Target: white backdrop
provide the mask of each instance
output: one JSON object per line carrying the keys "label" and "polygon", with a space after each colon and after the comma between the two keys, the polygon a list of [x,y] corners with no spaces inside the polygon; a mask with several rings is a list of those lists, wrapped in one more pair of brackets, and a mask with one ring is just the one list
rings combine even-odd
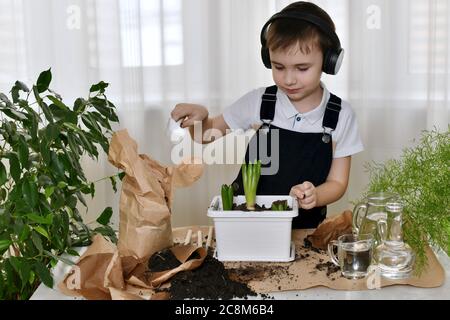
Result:
{"label": "white backdrop", "polygon": [[[210,114],[215,115],[233,101],[251,89],[272,84],[270,71],[264,68],[259,57],[259,30],[271,15],[293,1],[259,0],[47,0],[0,0],[0,92],[8,91],[14,82],[19,79],[31,85],[40,72],[51,67],[53,75],[52,88],[63,96],[67,104],[79,96],[86,96],[90,84],[103,80],[110,83],[107,93],[117,107],[121,123],[117,128],[127,128],[139,145],[139,150],[166,164],[170,163],[171,146],[165,136],[164,130],[170,111],[179,102],[201,103],[209,107]],[[324,0],[314,1],[328,11],[337,24],[337,32],[347,53],[342,71],[336,76],[324,76],[323,80],[331,91],[350,101],[356,113],[366,150],[353,158],[349,189],[343,198],[329,209],[330,215],[352,206],[349,202],[358,198],[369,180],[363,165],[368,161],[379,161],[398,156],[404,147],[411,146],[422,130],[436,127],[446,129],[449,119],[449,64],[450,4],[445,0]],[[175,226],[211,223],[206,216],[207,206],[222,184],[233,181],[239,165],[208,165],[201,180],[189,188],[177,190],[174,203],[173,222]],[[108,183],[98,183],[96,198],[91,202],[85,219],[92,220],[106,205],[114,208],[114,220],[118,221],[119,193],[115,194]],[[86,159],[84,167],[93,181],[116,171],[103,157],[97,164]]]}

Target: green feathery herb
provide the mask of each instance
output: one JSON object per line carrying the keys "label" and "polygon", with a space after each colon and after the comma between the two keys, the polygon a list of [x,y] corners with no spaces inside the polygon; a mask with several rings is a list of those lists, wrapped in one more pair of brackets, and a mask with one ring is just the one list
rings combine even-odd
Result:
{"label": "green feathery herb", "polygon": [[450,254],[450,125],[446,132],[441,133],[436,130],[430,131],[423,131],[419,143],[415,147],[404,149],[400,159],[391,159],[382,164],[373,163],[367,165],[367,169],[370,174],[370,180],[367,193],[383,191],[394,192],[400,195],[404,201],[403,224],[404,241],[408,243],[416,253],[416,271],[419,275],[427,263],[426,248],[428,244],[439,247]]}

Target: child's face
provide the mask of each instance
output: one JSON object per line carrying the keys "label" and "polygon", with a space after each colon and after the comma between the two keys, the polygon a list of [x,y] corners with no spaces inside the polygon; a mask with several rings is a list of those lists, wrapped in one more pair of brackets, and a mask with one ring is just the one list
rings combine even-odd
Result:
{"label": "child's face", "polygon": [[274,51],[270,50],[270,55],[272,66],[272,73],[275,84],[287,95],[292,102],[300,101],[308,97],[319,89],[322,70],[323,58],[323,54],[318,45],[309,45],[310,49],[308,54],[302,53],[298,44],[287,49],[279,49]]}

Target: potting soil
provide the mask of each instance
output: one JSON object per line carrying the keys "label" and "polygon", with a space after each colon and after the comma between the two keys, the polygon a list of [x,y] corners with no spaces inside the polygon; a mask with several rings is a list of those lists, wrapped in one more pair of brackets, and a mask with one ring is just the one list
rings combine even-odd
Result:
{"label": "potting soil", "polygon": [[[222,262],[212,257],[212,251],[206,257],[201,266],[193,270],[179,272],[170,279],[170,288],[156,291],[168,291],[171,300],[192,299],[213,299],[215,300],[222,299],[226,300],[236,298],[246,298],[249,296],[256,296],[256,293],[249,289],[246,284],[231,280]],[[154,272],[168,270],[175,268],[181,264],[174,256],[170,250],[167,249],[154,254],[149,260],[148,266],[150,272]],[[189,258],[197,258],[193,256]]]}

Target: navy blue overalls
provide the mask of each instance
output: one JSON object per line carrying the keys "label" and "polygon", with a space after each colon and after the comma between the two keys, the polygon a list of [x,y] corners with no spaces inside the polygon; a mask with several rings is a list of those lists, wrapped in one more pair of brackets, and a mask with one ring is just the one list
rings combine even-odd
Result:
{"label": "navy blue overalls", "polygon": [[[333,155],[331,139],[331,132],[336,128],[341,108],[341,99],[331,93],[324,115],[322,125],[324,129],[322,133],[303,133],[280,128],[270,124],[274,118],[275,112],[277,85],[266,88],[262,98],[260,113],[260,118],[263,124],[252,138],[249,144],[257,142],[257,158],[249,159],[249,147],[247,147],[245,158],[246,163],[260,159],[260,134],[267,134],[267,139],[261,140],[267,143],[268,156],[271,156],[271,138],[274,130],[279,130],[279,160],[278,173],[271,175],[261,175],[256,195],[288,195],[293,186],[309,181],[316,187],[324,183],[330,171]],[[300,208],[298,217],[293,218],[292,229],[315,228],[325,219],[327,210],[325,206],[307,210]],[[244,195],[241,170],[238,175],[234,182],[238,188],[236,194]],[[262,163],[262,168],[271,165]]]}

